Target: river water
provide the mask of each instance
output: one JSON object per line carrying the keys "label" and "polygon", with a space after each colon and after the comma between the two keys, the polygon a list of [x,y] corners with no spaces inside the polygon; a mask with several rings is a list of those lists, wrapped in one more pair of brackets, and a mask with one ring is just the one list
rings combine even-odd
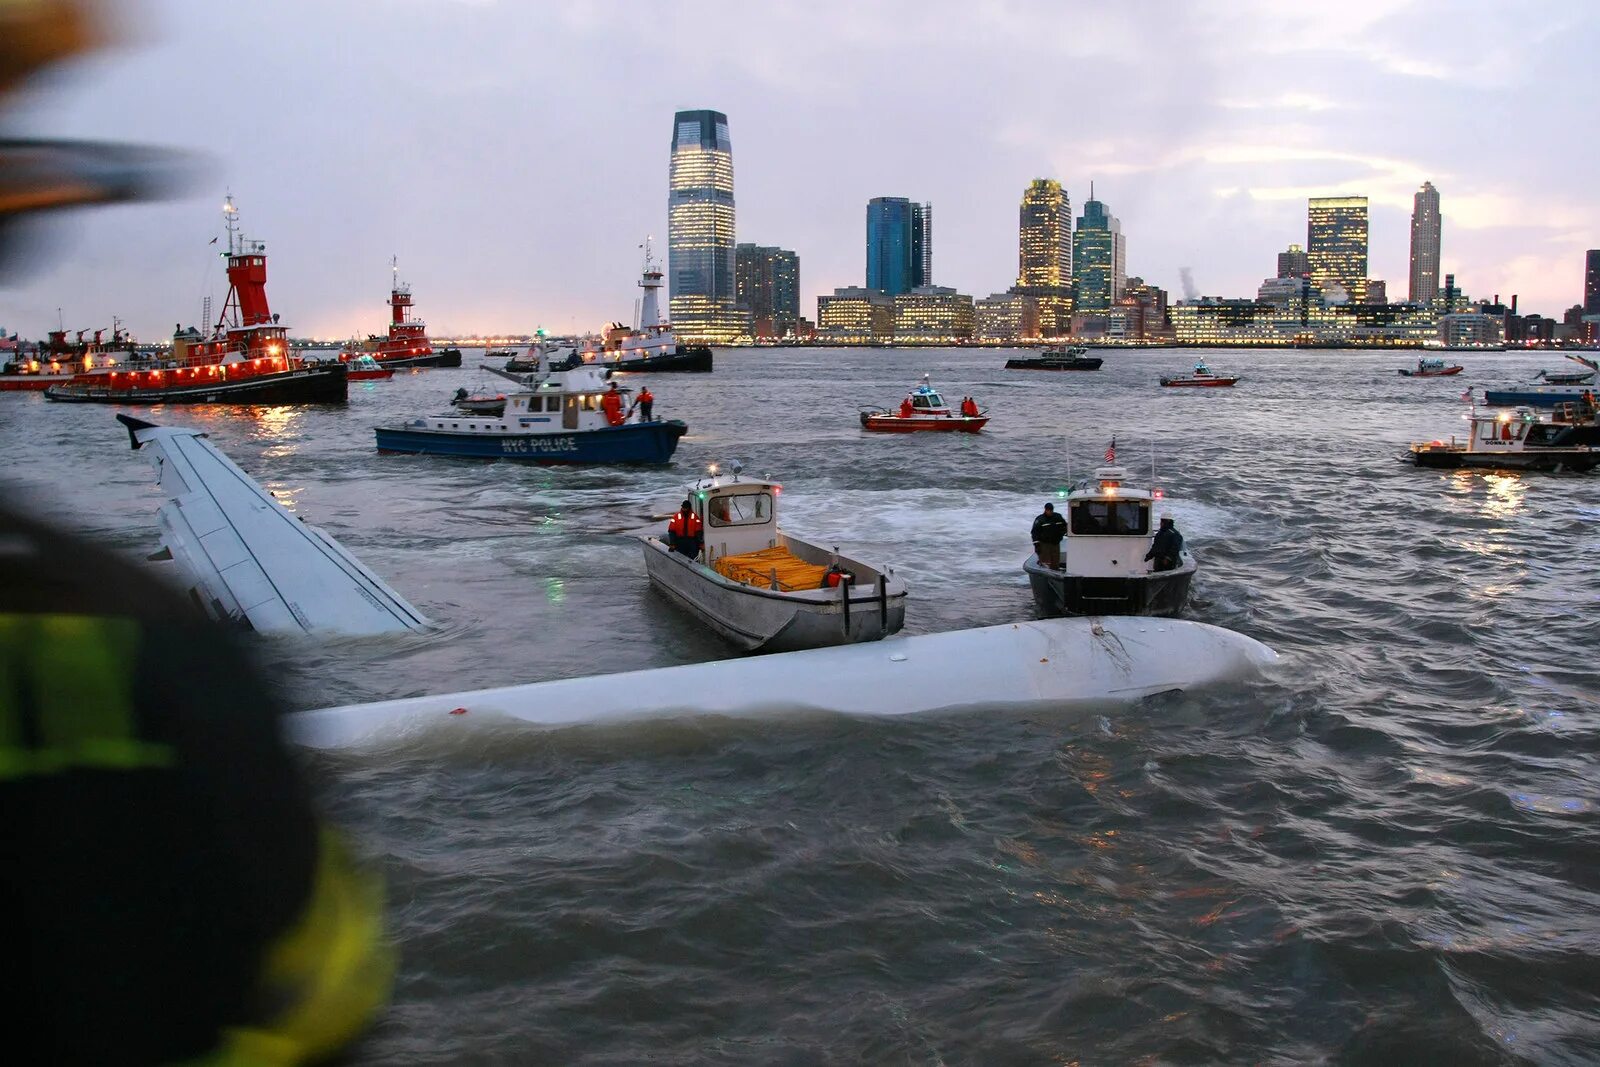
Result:
{"label": "river water", "polygon": [[[1159,390],[1154,380],[1193,361],[1184,351],[1111,353],[1100,373],[1005,372],[1002,351],[720,351],[714,375],[656,377],[657,413],[690,424],[673,469],[562,469],[376,454],[370,427],[395,416],[441,410],[457,386],[493,387],[476,369],[406,373],[387,383],[353,383],[348,409],[146,409],[145,418],[204,427],[233,460],[340,541],[441,626],[439,634],[366,641],[256,640],[293,706],[307,707],[722,658],[728,651],[650,589],[631,529],[659,526],[706,462],[736,460],[782,480],[786,526],[908,577],[908,631],[928,633],[1029,617],[1027,528],[1043,501],[1097,464],[1114,435],[1120,462],[1155,475],[1200,566],[1189,617],[1256,636],[1285,657],[1272,678],[1091,715],[1001,714],[901,719],[686,720],[548,732],[507,725],[426,733],[374,750],[308,757],[328,808],[386,871],[403,968],[391,1011],[360,1051],[363,1063],[1184,1063],[1188,1062],[1595,1063],[1600,1053],[1600,477],[1419,471],[1395,461],[1405,442],[1460,433],[1463,387],[1524,380],[1553,357],[1471,354],[1459,379],[1407,380],[1393,373],[1415,354],[1212,352],[1212,367],[1246,376],[1234,390]],[[106,409],[0,393],[8,493],[133,555],[156,548],[154,476]],[[995,417],[983,436],[868,436],[857,425],[861,405],[893,405],[924,371],[953,398],[972,393]]]}

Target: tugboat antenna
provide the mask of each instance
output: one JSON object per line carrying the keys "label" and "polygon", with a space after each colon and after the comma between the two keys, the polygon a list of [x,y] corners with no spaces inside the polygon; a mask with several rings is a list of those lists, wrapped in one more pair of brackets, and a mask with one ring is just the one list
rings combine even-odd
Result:
{"label": "tugboat antenna", "polygon": [[232,201],[231,191],[226,194],[223,209],[225,220],[225,227],[228,237],[228,254],[231,256],[239,253],[240,249],[236,248],[238,231],[238,210]]}

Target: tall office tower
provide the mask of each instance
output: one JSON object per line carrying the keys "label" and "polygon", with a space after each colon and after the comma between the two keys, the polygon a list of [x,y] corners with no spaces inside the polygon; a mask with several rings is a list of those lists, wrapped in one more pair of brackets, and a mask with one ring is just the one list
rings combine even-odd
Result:
{"label": "tall office tower", "polygon": [[1587,250],[1586,255],[1585,282],[1583,307],[1585,315],[1600,315],[1600,250]]}
{"label": "tall office tower", "polygon": [[1023,193],[1019,214],[1019,274],[1014,292],[1035,299],[1038,337],[1064,336],[1069,332],[1072,307],[1072,218],[1069,198],[1058,182],[1052,179],[1034,179]]}
{"label": "tall office tower", "polygon": [[1308,255],[1300,244],[1291,244],[1286,251],[1278,253],[1276,278],[1309,278],[1311,269]]}
{"label": "tall office tower", "polygon": [[712,110],[681,111],[675,114],[670,173],[668,236],[669,240],[670,308],[674,328],[681,339],[709,343],[727,343],[738,337],[746,327],[735,303],[735,213],[731,148],[726,115]]}
{"label": "tall office tower", "polygon": [[1429,181],[1414,195],[1414,208],[1411,221],[1409,301],[1414,304],[1429,305],[1438,297],[1440,279],[1439,271],[1440,259],[1441,221],[1439,194]]}
{"label": "tall office tower", "polygon": [[1310,198],[1308,202],[1308,234],[1307,247],[1312,279],[1323,292],[1325,299],[1333,296],[1333,302],[1340,302],[1333,290],[1337,287],[1349,303],[1364,302],[1368,262],[1368,201],[1366,197],[1334,197],[1330,198]]}
{"label": "tall office tower", "polygon": [[1126,283],[1125,262],[1125,246],[1118,219],[1111,215],[1103,203],[1094,198],[1093,184],[1091,182],[1090,198],[1084,202],[1083,214],[1079,216],[1073,238],[1072,271],[1074,294],[1074,310],[1079,313],[1103,313],[1109,311]]}
{"label": "tall office tower", "polygon": [[752,335],[758,338],[780,338],[791,334],[797,329],[799,314],[799,261],[795,252],[779,248],[742,243],[736,246],[736,291],[738,303],[750,316]]}
{"label": "tall office tower", "polygon": [[866,288],[895,296],[914,288],[926,286],[931,272],[931,204],[914,203],[903,197],[880,197],[869,201],[867,208],[866,251]]}

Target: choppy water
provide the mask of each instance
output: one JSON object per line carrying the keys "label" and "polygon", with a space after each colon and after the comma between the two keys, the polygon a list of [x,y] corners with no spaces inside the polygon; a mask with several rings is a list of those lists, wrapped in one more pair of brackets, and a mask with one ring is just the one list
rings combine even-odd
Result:
{"label": "choppy water", "polygon": [[[1284,653],[1286,669],[1247,687],[1155,702],[1102,717],[974,715],[917,720],[682,721],[540,733],[507,725],[417,738],[383,751],[314,758],[329,806],[386,868],[404,969],[392,1011],[362,1051],[370,1063],[1180,1063],[1184,1062],[1593,1063],[1600,1059],[1600,477],[1421,472],[1394,461],[1402,445],[1458,430],[1461,388],[1529,378],[1540,357],[1474,355],[1460,380],[1401,380],[1406,354],[1213,353],[1213,366],[1246,374],[1234,391],[1160,391],[1154,378],[1190,362],[1184,352],[1114,353],[1096,374],[1005,373],[1002,352],[720,352],[715,375],[656,378],[657,412],[691,424],[673,471],[547,469],[375,454],[369,427],[390,415],[437,409],[477,371],[431,371],[354,386],[348,410],[165,410],[154,418],[205,426],[232,458],[330,532],[445,628],[443,638],[264,644],[300,707],[702,660],[727,652],[649,590],[630,531],[670,511],[704,462],[734,459],[783,479],[787,525],[909,576],[908,629],[924,632],[1003,622],[1032,611],[1020,565],[1040,502],[1095,464],[1114,433],[1122,462],[1143,470],[1153,452],[1172,512],[1202,562],[1190,617],[1244,631]],[[8,478],[42,509],[140,555],[156,547],[153,475],[106,410],[0,393]],[[951,395],[974,394],[997,415],[981,438],[866,437],[856,426],[858,406],[891,403],[925,370]]]}

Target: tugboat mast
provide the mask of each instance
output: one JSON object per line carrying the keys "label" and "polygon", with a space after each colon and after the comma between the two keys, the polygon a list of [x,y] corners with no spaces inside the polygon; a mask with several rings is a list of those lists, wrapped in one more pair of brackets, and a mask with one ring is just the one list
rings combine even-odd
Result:
{"label": "tugboat mast", "polygon": [[648,237],[643,247],[645,252],[642,277],[638,285],[645,291],[641,302],[638,330],[649,331],[661,326],[657,293],[662,285],[662,270],[653,263],[651,244],[652,238]]}

